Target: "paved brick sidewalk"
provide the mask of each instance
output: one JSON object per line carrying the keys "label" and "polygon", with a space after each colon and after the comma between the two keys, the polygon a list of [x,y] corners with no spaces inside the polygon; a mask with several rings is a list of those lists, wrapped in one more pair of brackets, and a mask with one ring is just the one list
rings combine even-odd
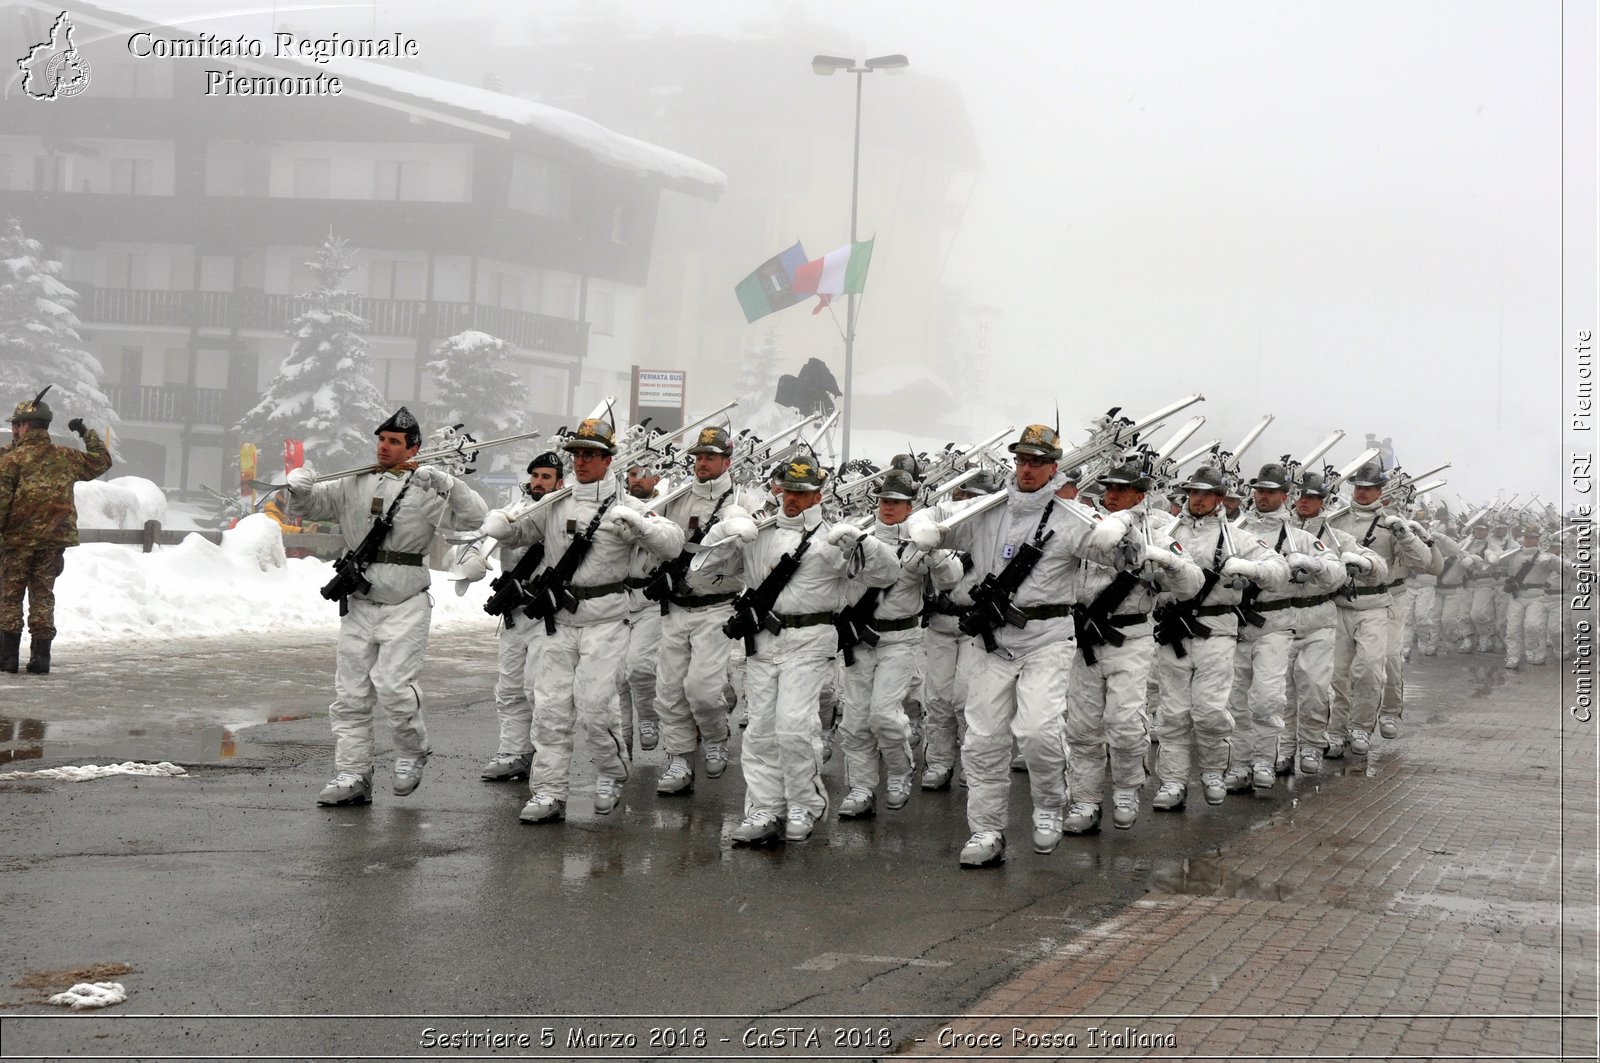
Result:
{"label": "paved brick sidewalk", "polygon": [[1157,875],[1161,887],[986,996],[907,1053],[979,1058],[1578,1059],[1596,1057],[1596,741],[1593,726],[1572,723],[1560,701],[1559,669],[1548,665],[1507,676],[1490,657],[1431,659],[1411,666],[1403,737],[1377,744],[1366,773],[1331,778],[1236,846]]}

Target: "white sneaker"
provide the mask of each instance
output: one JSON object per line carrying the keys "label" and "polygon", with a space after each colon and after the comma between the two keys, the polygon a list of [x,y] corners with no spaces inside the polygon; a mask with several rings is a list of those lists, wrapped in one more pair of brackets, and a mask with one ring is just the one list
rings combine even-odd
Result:
{"label": "white sneaker", "polygon": [[1399,732],[1399,719],[1390,713],[1379,716],[1378,725],[1380,735],[1386,739],[1397,739]]}
{"label": "white sneaker", "polygon": [[638,747],[642,750],[648,751],[653,750],[657,747],[659,740],[659,731],[658,722],[651,720],[640,720],[637,733]]}
{"label": "white sneaker", "polygon": [[396,756],[393,772],[393,791],[396,796],[407,796],[416,790],[420,784],[425,764],[429,755],[425,753],[416,758]]}
{"label": "white sneaker", "polygon": [[520,821],[526,823],[540,823],[558,821],[564,818],[565,804],[564,800],[536,790],[530,795],[530,799],[522,809],[519,815]]}
{"label": "white sneaker", "polygon": [[964,868],[978,868],[998,865],[1004,861],[1005,845],[1003,833],[996,831],[980,831],[973,834],[961,850],[959,858],[960,866]]}
{"label": "white sneaker", "polygon": [[1266,760],[1259,760],[1253,763],[1251,770],[1251,784],[1254,789],[1270,789],[1274,785],[1275,779],[1274,765]]}
{"label": "white sneaker", "polygon": [[861,787],[851,787],[839,808],[840,819],[859,818],[871,816],[874,812],[874,795],[872,791]]}
{"label": "white sneaker", "polygon": [[1036,809],[1034,815],[1034,829],[1032,838],[1036,854],[1051,854],[1057,847],[1063,835],[1063,813],[1058,809]]}
{"label": "white sneaker", "polygon": [[781,839],[783,832],[783,823],[775,814],[768,812],[756,812],[746,816],[738,827],[730,834],[734,846],[754,846]]}
{"label": "white sneaker", "polygon": [[1201,779],[1205,800],[1208,805],[1216,806],[1224,803],[1227,791],[1222,773],[1213,771],[1202,773]]}
{"label": "white sneaker", "polygon": [[1344,737],[1330,737],[1324,755],[1326,759],[1343,759],[1346,751],[1346,745]]}
{"label": "white sneaker", "polygon": [[693,790],[694,771],[688,760],[684,757],[676,755],[669,755],[669,762],[658,780],[656,791],[658,795],[688,794]]}
{"label": "white sneaker", "polygon": [[1069,807],[1062,826],[1066,833],[1081,834],[1096,832],[1100,828],[1101,816],[1101,809],[1099,805],[1085,802],[1073,802]]}
{"label": "white sneaker", "polygon": [[605,815],[611,813],[617,806],[620,796],[621,785],[620,781],[608,776],[597,776],[595,783],[594,810],[597,815]]}
{"label": "white sneaker", "polygon": [[528,778],[532,758],[532,754],[498,754],[485,764],[480,773],[480,778],[485,781],[509,781]]}
{"label": "white sneaker", "polygon": [[340,771],[320,792],[316,803],[321,806],[344,806],[369,804],[371,799],[371,776],[350,772]]}
{"label": "white sneaker", "polygon": [[794,806],[789,809],[784,832],[785,842],[803,842],[810,838],[815,826],[816,817],[810,810],[798,806]]}
{"label": "white sneaker", "polygon": [[1230,766],[1222,777],[1225,790],[1230,793],[1248,791],[1252,786],[1251,769],[1245,764]]}
{"label": "white sneaker", "polygon": [[1169,782],[1161,785],[1153,799],[1153,809],[1179,811],[1184,807],[1186,797],[1186,787],[1183,783]]}
{"label": "white sneaker", "polygon": [[921,783],[921,789],[935,791],[948,789],[951,783],[953,772],[952,765],[936,763],[929,763],[926,768]]}
{"label": "white sneaker", "polygon": [[704,745],[705,772],[707,777],[713,779],[720,778],[725,772],[729,763],[728,739],[718,741],[707,741]]}
{"label": "white sneaker", "polygon": [[886,805],[891,810],[898,810],[904,808],[908,802],[912,792],[911,773],[901,775],[888,775],[886,783]]}
{"label": "white sneaker", "polygon": [[1137,790],[1117,790],[1114,795],[1113,804],[1113,824],[1116,829],[1129,829],[1134,825],[1137,819],[1139,810],[1139,795]]}
{"label": "white sneaker", "polygon": [[1298,761],[1300,774],[1313,775],[1320,773],[1322,756],[1315,747],[1308,746],[1300,748]]}
{"label": "white sneaker", "polygon": [[1352,729],[1349,739],[1348,748],[1351,753],[1358,756],[1364,756],[1370,753],[1370,736],[1365,730],[1357,729]]}

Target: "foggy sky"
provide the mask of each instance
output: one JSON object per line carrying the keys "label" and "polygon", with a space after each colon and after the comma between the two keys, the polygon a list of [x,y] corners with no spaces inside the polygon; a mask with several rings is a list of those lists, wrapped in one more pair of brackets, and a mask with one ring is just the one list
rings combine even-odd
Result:
{"label": "foggy sky", "polygon": [[[849,0],[784,3],[743,0],[584,0],[639,30],[751,35],[795,12],[849,33],[861,57],[902,51],[918,73],[955,81],[963,93],[985,162],[948,264],[946,280],[993,310],[990,375],[975,393],[1017,423],[1051,419],[1047,396],[1059,400],[1066,429],[1113,404],[1144,412],[1194,390],[1207,394],[1205,434],[1231,444],[1265,412],[1279,417],[1245,466],[1308,447],[1336,427],[1351,435],[1331,456],[1345,461],[1366,431],[1392,437],[1400,462],[1414,471],[1453,461],[1445,497],[1489,498],[1498,490],[1560,498],[1561,328],[1561,7],[1551,2],[1083,3]],[[390,0],[329,15],[351,31],[449,32],[410,0]],[[895,79],[868,78],[863,136],[895,117]],[[785,103],[834,110],[847,130],[850,96],[838,79],[815,78],[816,98]],[[872,367],[871,329],[869,283],[856,370]],[[540,2],[538,13],[557,28],[564,3]],[[889,230],[891,219],[862,216],[861,231]],[[848,218],[849,182],[840,180],[840,222]],[[493,0],[465,0],[455,10],[494,9]],[[730,288],[752,264],[729,263]],[[821,247],[834,234],[801,234]],[[320,17],[297,10],[297,26]]]}

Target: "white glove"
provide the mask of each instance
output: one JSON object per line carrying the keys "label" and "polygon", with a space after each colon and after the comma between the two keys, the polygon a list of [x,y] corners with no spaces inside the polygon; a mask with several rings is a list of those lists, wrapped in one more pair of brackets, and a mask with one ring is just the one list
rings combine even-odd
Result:
{"label": "white glove", "polygon": [[1291,570],[1291,583],[1302,583],[1307,582],[1309,575],[1315,564],[1314,560],[1308,555],[1296,551],[1285,555]]}
{"label": "white glove", "polygon": [[752,542],[757,538],[758,530],[756,521],[740,508],[736,514],[723,518],[712,530],[712,534],[719,530],[724,530],[724,537],[735,537],[746,543]]}
{"label": "white glove", "polygon": [[478,550],[467,548],[463,550],[464,555],[459,559],[456,570],[464,580],[470,583],[479,581],[487,575],[487,563],[485,557]]}
{"label": "white glove", "polygon": [[513,524],[505,511],[496,509],[489,511],[486,515],[480,530],[483,535],[499,540],[509,537],[513,529]]}
{"label": "white glove", "polygon": [[1101,551],[1110,551],[1124,537],[1129,527],[1129,518],[1121,514],[1111,514],[1102,519],[1086,539],[1086,546]]}
{"label": "white glove", "polygon": [[828,541],[833,545],[846,549],[853,547],[863,534],[862,530],[849,522],[842,521],[832,526],[828,534]]}
{"label": "white glove", "polygon": [[419,488],[432,491],[442,495],[448,494],[454,485],[454,479],[445,470],[432,466],[424,465],[418,467],[412,475],[412,483]]}
{"label": "white glove", "polygon": [[912,521],[908,526],[908,534],[910,539],[920,550],[930,551],[938,547],[943,537],[943,529],[933,520]]}
{"label": "white glove", "polygon": [[295,469],[288,474],[287,485],[292,494],[302,494],[310,491],[314,485],[315,479],[314,475],[310,469],[303,467]]}
{"label": "white glove", "polygon": [[1167,569],[1173,569],[1179,567],[1182,563],[1180,558],[1168,548],[1148,543],[1144,548],[1144,560]]}
{"label": "white glove", "polygon": [[1260,566],[1255,562],[1236,556],[1230,556],[1224,562],[1220,573],[1225,576],[1238,576],[1248,579],[1258,579],[1260,574]]}
{"label": "white glove", "polygon": [[618,504],[608,510],[603,524],[626,540],[634,540],[645,528],[647,520],[639,513],[626,505]]}
{"label": "white glove", "polygon": [[1404,519],[1394,515],[1386,522],[1385,526],[1397,541],[1404,542],[1411,537],[1412,531],[1409,525]]}
{"label": "white glove", "polygon": [[1353,566],[1362,574],[1371,573],[1373,565],[1370,559],[1360,554],[1352,552],[1345,552],[1340,554],[1340,561],[1349,566]]}
{"label": "white glove", "polygon": [[737,505],[730,505],[720,511],[720,519],[719,523],[725,523],[731,519],[742,518],[747,519],[751,519],[751,515],[747,509]]}

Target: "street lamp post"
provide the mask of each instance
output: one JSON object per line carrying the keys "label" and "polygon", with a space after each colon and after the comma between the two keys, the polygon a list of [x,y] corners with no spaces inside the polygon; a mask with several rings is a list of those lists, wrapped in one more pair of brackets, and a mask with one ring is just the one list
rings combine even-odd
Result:
{"label": "street lamp post", "polygon": [[[856,75],[849,240],[852,247],[857,241],[860,142],[861,130],[862,77],[866,74],[879,70],[893,74],[901,73],[910,65],[905,55],[893,54],[868,59],[859,65],[852,58],[818,55],[812,59],[813,73],[826,76],[840,70]],[[844,404],[840,456],[841,463],[849,460],[851,421],[853,417],[853,353],[858,295],[852,292],[847,294],[847,317],[845,331],[845,363],[842,396]]]}

